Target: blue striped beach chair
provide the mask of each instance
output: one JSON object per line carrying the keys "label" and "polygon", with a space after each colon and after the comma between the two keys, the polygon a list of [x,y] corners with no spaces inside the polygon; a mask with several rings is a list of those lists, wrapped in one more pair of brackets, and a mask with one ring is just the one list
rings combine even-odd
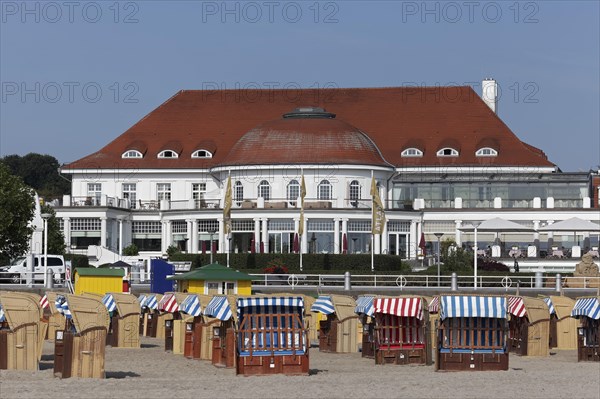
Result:
{"label": "blue striped beach chair", "polygon": [[436,353],[436,370],[460,371],[465,370],[475,371],[486,370],[508,370],[507,325],[507,298],[503,296],[453,295],[441,295],[440,300],[440,324],[438,330],[438,341]]}

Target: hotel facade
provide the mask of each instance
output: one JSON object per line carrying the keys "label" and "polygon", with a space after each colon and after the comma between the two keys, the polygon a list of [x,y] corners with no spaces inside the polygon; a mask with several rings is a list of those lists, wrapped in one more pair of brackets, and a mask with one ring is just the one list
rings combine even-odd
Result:
{"label": "hotel facade", "polygon": [[[599,172],[564,173],[541,150],[521,141],[497,115],[497,86],[494,80],[484,80],[482,96],[469,87],[262,90],[180,91],[100,150],[62,167],[61,173],[72,180],[72,195],[66,196],[56,209],[68,248],[73,252],[87,253],[100,264],[118,259],[123,248],[133,243],[140,249],[140,259],[161,256],[173,245],[185,252],[293,252],[300,221],[300,183],[303,175],[306,189],[303,233],[300,248],[305,253],[370,253],[395,255],[402,259],[415,259],[420,255],[419,241],[423,232],[430,252],[437,241],[436,232],[467,247],[473,244],[473,233],[462,228],[497,216],[534,230],[528,233],[479,233],[479,249],[494,245],[494,257],[508,259],[516,253],[536,263],[562,261],[566,268],[572,268],[584,252],[598,247],[598,234],[585,232],[568,233],[537,232],[538,228],[573,217],[600,223]],[[371,239],[371,184],[374,177],[387,218],[383,233]],[[233,183],[232,234],[224,233],[223,208],[227,178]],[[563,256],[554,256],[557,247]]]}

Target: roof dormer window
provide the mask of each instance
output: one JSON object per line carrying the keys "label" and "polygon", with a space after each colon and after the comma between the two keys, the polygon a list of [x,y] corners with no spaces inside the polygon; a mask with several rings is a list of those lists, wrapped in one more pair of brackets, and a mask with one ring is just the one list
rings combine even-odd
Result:
{"label": "roof dormer window", "polygon": [[202,149],[196,151],[192,154],[192,158],[212,158],[213,156],[213,155],[210,151]]}
{"label": "roof dormer window", "polygon": [[455,149],[450,147],[440,149],[437,153],[437,156],[442,157],[452,157],[459,156],[459,152]]}
{"label": "roof dormer window", "polygon": [[480,156],[484,157],[489,156],[493,157],[498,155],[498,151],[492,148],[488,147],[483,147],[485,148],[480,148],[480,149],[476,151],[476,156]]}
{"label": "roof dormer window", "polygon": [[158,158],[170,158],[168,159],[178,158],[179,156],[180,155],[176,152],[172,150],[163,150],[158,154]]}
{"label": "roof dormer window", "polygon": [[402,150],[401,156],[404,157],[422,157],[423,155],[423,151],[417,148],[408,148],[403,151]]}
{"label": "roof dormer window", "polygon": [[140,151],[136,150],[128,150],[122,154],[122,158],[143,158],[143,154]]}

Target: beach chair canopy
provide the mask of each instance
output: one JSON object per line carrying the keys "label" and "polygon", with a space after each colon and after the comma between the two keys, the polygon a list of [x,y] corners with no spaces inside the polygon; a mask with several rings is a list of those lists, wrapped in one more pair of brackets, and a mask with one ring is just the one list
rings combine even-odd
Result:
{"label": "beach chair canopy", "polygon": [[547,306],[549,311],[550,316],[551,315],[556,313],[552,300],[550,297],[545,297],[547,298],[543,298],[543,299]]}
{"label": "beach chair canopy", "polygon": [[440,316],[442,320],[449,318],[475,317],[482,318],[494,318],[507,319],[507,301],[505,297],[495,296],[480,296],[458,295],[449,295],[447,296],[440,296],[440,305],[441,309]]}
{"label": "beach chair canopy", "polygon": [[216,318],[220,320],[225,321],[231,319],[233,313],[227,297],[225,296],[214,296],[211,300],[206,306],[203,313],[207,316]]}
{"label": "beach chair canopy", "polygon": [[571,316],[576,318],[583,317],[588,317],[596,320],[600,319],[600,297],[590,297],[586,298],[578,298],[572,311]]}
{"label": "beach chair canopy", "polygon": [[141,308],[137,298],[129,293],[110,293],[111,296],[116,305],[116,309],[120,317],[124,317],[130,315],[137,314],[138,316],[141,311]]}
{"label": "beach chair canopy", "polygon": [[523,302],[526,310],[526,315],[529,323],[533,323],[544,320],[550,320],[550,315],[548,307],[544,301],[540,298],[526,297],[522,297]]}
{"label": "beach chair canopy", "polygon": [[143,308],[147,308],[151,310],[157,310],[159,301],[162,297],[160,294],[147,294],[147,296],[145,297],[143,305],[140,306]]}
{"label": "beach chair canopy", "polygon": [[558,319],[561,320],[568,317],[571,317],[571,313],[573,308],[575,304],[575,300],[571,298],[563,296],[550,296]]}
{"label": "beach chair canopy", "polygon": [[45,295],[41,297],[40,302],[40,306],[42,309],[49,308],[49,303],[47,295]]}
{"label": "beach chair canopy", "polygon": [[524,317],[527,313],[527,312],[523,298],[515,296],[509,296],[508,301],[508,313],[512,314],[514,316],[519,318]]}
{"label": "beach chair canopy", "polygon": [[66,297],[62,295],[57,295],[54,303],[56,309],[58,313],[64,316],[68,319],[71,319],[71,312],[70,312]]}
{"label": "beach chair canopy", "polygon": [[374,313],[379,314],[386,314],[403,317],[415,317],[421,320],[423,317],[422,298],[418,297],[384,297],[380,298],[375,298],[374,303]]}
{"label": "beach chair canopy", "polygon": [[312,306],[310,311],[321,313],[327,315],[335,313],[335,308],[331,296],[319,296]]}
{"label": "beach chair canopy", "polygon": [[294,297],[290,296],[286,297],[264,297],[245,297],[237,299],[237,309],[238,319],[242,321],[244,314],[284,314],[297,313],[300,319],[303,320],[304,308],[304,302],[303,297],[299,296]]}
{"label": "beach chair canopy", "polygon": [[171,313],[177,312],[179,309],[179,305],[177,301],[177,296],[176,298],[175,293],[165,293],[165,294],[159,302],[158,305],[158,310],[166,312]]}
{"label": "beach chair canopy", "polygon": [[[82,333],[88,330],[98,328],[103,328],[108,330],[110,320],[108,311],[100,299],[90,296],[65,294],[64,299],[65,297],[64,305],[66,305],[66,311],[69,312],[74,326],[77,333]],[[64,306],[62,311],[65,311]]]}
{"label": "beach chair canopy", "polygon": [[439,311],[439,296],[434,296],[430,301],[428,304],[428,310],[430,314],[433,313],[438,313]]}
{"label": "beach chair canopy", "polygon": [[374,311],[374,306],[373,304],[375,296],[364,295],[358,297],[356,302],[355,313],[359,315],[373,316]]}
{"label": "beach chair canopy", "polygon": [[25,293],[9,292],[0,292],[0,308],[3,308],[0,312],[0,317],[9,324],[9,329],[14,330],[24,325],[39,322],[42,311],[39,304],[39,299],[37,299],[33,296]]}
{"label": "beach chair canopy", "polygon": [[202,314],[202,310],[200,304],[200,300],[198,296],[194,294],[188,294],[181,304],[180,311],[194,317],[200,316]]}
{"label": "beach chair canopy", "polygon": [[117,309],[116,303],[112,294],[107,294],[103,297],[102,302],[105,306],[109,312],[113,312]]}
{"label": "beach chair canopy", "polygon": [[140,306],[140,308],[144,308],[145,306],[146,301],[148,297],[148,294],[140,294],[137,299]]}

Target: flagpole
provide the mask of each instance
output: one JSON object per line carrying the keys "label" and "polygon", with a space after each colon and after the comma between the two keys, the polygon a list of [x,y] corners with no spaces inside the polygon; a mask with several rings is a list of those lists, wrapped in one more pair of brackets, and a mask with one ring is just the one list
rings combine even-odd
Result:
{"label": "flagpole", "polygon": [[[230,229],[231,228],[226,227],[227,231],[228,230],[226,235],[227,245],[226,263],[228,268],[230,267],[230,260],[231,244],[231,240],[230,238],[232,233]],[[228,181],[230,181],[231,173],[230,169],[228,172]],[[225,222],[231,224],[231,220],[229,220]]]}
{"label": "flagpole", "polygon": [[303,238],[302,237],[304,233],[304,204],[305,188],[303,172],[303,168],[301,168],[301,172],[300,195],[300,203],[301,207],[300,212],[300,216],[298,232],[300,257],[299,258],[299,268],[302,273],[303,270],[303,245],[302,247]]}
{"label": "flagpole", "polygon": [[[374,230],[375,216],[374,218],[375,212],[375,202],[373,194],[372,196],[372,226],[371,247],[371,272],[374,272],[374,239],[375,233],[374,235]],[[374,175],[373,170],[371,170],[371,177],[373,181]]]}

